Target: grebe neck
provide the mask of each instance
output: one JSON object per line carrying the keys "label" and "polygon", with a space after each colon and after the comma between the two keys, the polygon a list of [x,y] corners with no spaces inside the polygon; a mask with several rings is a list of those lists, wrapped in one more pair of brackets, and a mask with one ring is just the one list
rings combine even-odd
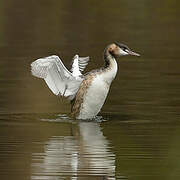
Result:
{"label": "grebe neck", "polygon": [[104,60],[105,62],[103,70],[104,77],[109,85],[110,84],[111,84],[112,81],[115,77],[117,73],[118,68],[116,60],[112,54],[110,52],[108,47],[107,47],[104,52]]}
{"label": "grebe neck", "polygon": [[104,63],[104,68],[107,68],[112,65],[113,62],[114,64],[114,60],[116,62],[115,58],[114,57],[109,50],[109,47],[106,47],[104,51],[104,59],[105,65]]}

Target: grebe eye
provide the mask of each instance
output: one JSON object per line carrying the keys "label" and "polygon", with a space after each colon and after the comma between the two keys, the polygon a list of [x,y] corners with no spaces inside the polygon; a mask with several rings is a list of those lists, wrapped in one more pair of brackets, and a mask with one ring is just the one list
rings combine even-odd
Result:
{"label": "grebe eye", "polygon": [[122,47],[123,51],[127,51],[127,48],[126,47]]}

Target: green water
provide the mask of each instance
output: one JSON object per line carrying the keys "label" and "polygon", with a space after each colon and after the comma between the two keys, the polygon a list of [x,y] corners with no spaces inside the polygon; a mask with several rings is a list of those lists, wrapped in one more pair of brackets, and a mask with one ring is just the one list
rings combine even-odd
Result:
{"label": "green water", "polygon": [[[0,128],[0,180],[19,180],[30,179],[34,180],[89,179],[167,180],[180,180],[180,145],[179,141],[180,133],[180,56],[179,52],[180,46],[179,30],[180,3],[174,0],[154,1],[142,0],[97,1],[93,0],[81,1],[49,0],[43,1],[1,0],[0,5]],[[141,53],[141,58],[131,57],[124,57],[118,60],[119,70],[116,78],[112,84],[107,100],[100,114],[103,122],[91,122],[77,121],[68,117],[70,110],[70,104],[64,99],[58,98],[52,94],[43,81],[32,76],[30,72],[30,63],[38,58],[54,54],[59,55],[67,67],[70,67],[71,58],[77,53],[83,56],[90,56],[91,60],[86,71],[103,66],[102,55],[105,46],[114,41],[125,43],[136,52]]]}

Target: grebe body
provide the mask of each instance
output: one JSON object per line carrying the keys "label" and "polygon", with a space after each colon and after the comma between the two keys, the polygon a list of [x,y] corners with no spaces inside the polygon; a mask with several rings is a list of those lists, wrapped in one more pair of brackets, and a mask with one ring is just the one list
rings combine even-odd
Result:
{"label": "grebe body", "polygon": [[79,119],[91,119],[97,115],[101,109],[105,101],[110,88],[111,83],[112,81],[115,77],[117,73],[117,65],[116,61],[113,57],[111,60],[111,66],[110,66],[106,69],[101,69],[94,71],[91,72],[86,75],[85,78],[81,84],[73,103],[72,108],[72,114]]}
{"label": "grebe body", "polygon": [[67,97],[71,102],[71,110],[72,116],[78,119],[91,119],[95,117],[100,111],[105,101],[110,88],[110,86],[117,73],[118,68],[116,60],[118,58],[121,56],[128,55],[140,56],[140,55],[132,51],[125,45],[117,43],[113,43],[105,48],[104,55],[104,59],[105,63],[103,67],[99,69],[91,71],[85,75],[82,75],[82,72],[88,63],[90,57],[86,57],[82,58],[77,55],[73,58],[73,60],[71,72],[67,70],[58,56],[50,56],[45,58],[41,58],[35,61],[31,65],[31,70],[33,75],[40,78],[44,79],[48,86],[55,95]]}

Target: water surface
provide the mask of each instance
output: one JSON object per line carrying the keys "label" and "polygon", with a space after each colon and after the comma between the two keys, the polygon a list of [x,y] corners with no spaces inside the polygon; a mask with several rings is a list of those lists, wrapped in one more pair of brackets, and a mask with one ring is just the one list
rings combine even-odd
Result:
{"label": "water surface", "polygon": [[[162,2],[145,1],[139,0],[133,2],[129,0],[113,1],[67,1],[63,0],[31,1],[26,2],[19,0],[15,2],[8,0],[0,2],[0,110],[0,179],[6,180],[43,179],[53,180],[62,179],[118,179],[141,180],[175,180],[180,178],[180,147],[179,143],[180,129],[180,115],[179,111],[180,103],[180,75],[179,71],[180,63],[179,49],[180,45],[179,33],[180,23],[179,19],[180,13],[180,2],[166,0]],[[118,60],[119,70],[116,78],[113,83],[106,102],[99,116],[102,116],[101,120],[89,122],[73,120],[69,117],[70,105],[65,99],[58,98],[52,94],[43,81],[32,76],[30,72],[30,63],[37,58],[54,54],[59,55],[68,68],[72,58],[77,53],[83,56],[90,56],[91,60],[86,71],[103,66],[102,53],[105,46],[114,41],[125,43],[131,48],[141,54],[141,58],[124,57]]]}

